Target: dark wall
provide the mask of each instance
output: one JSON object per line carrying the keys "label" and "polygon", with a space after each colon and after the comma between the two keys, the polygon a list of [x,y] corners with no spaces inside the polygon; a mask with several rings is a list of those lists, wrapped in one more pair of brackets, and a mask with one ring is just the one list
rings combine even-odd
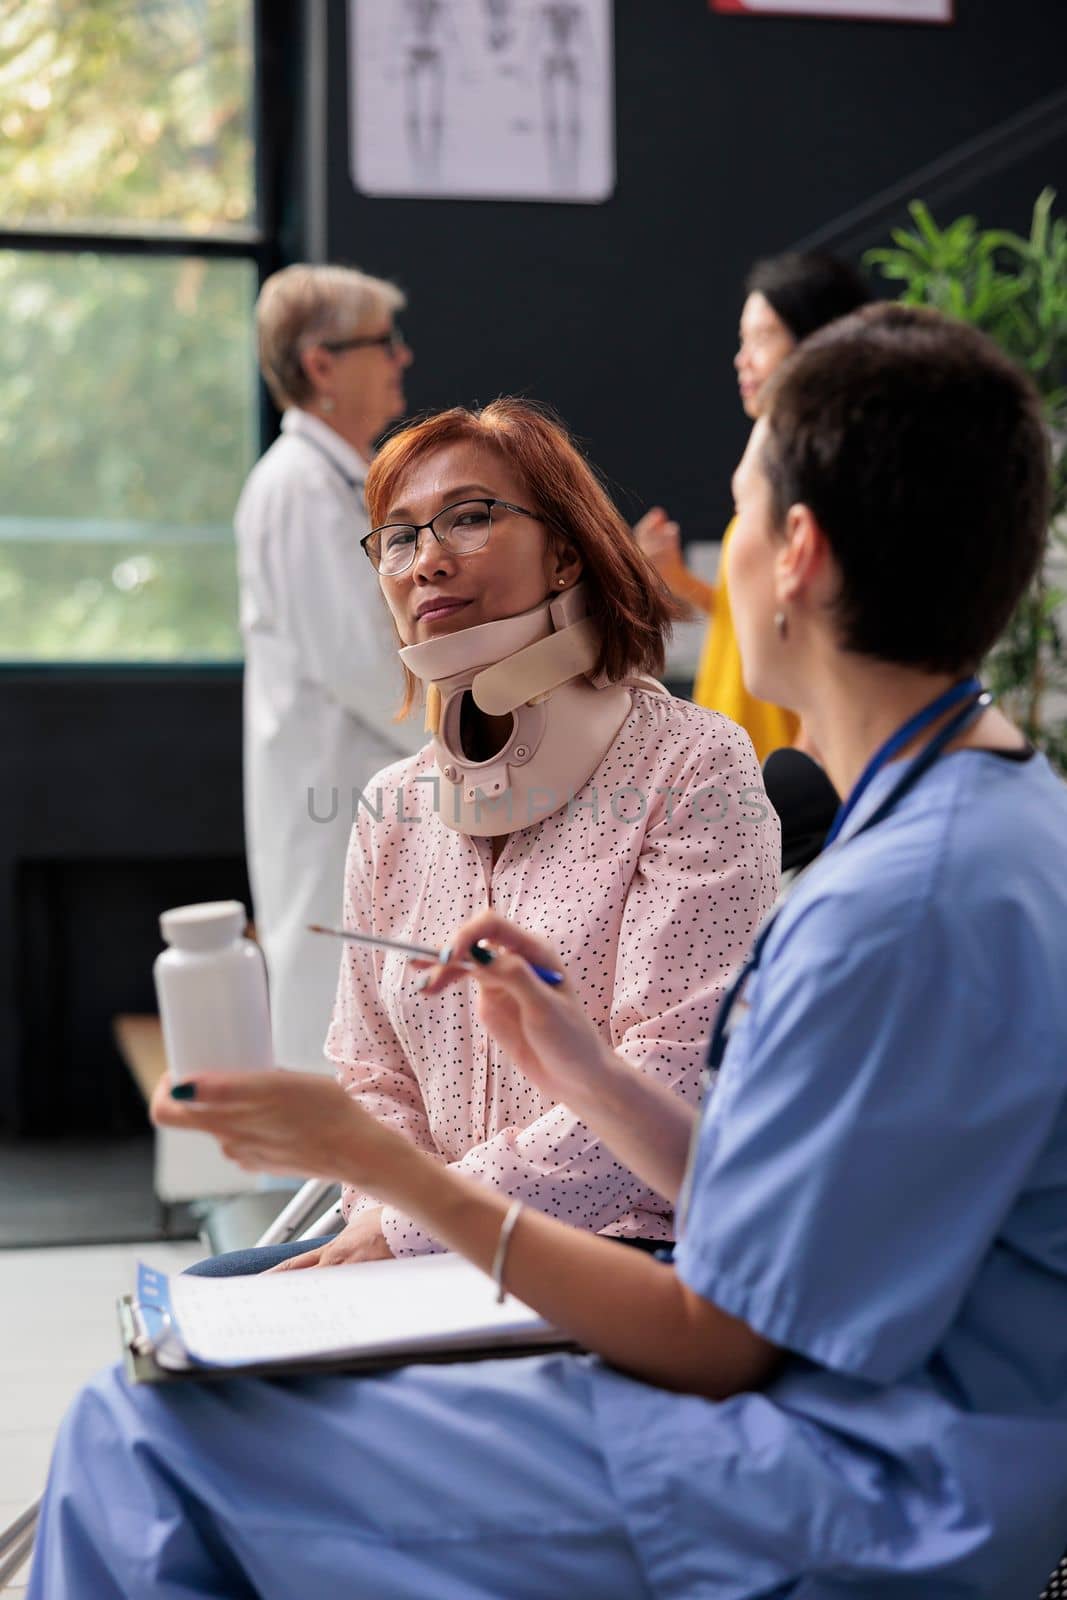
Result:
{"label": "dark wall", "polygon": [[[348,172],[345,6],[330,7],[330,254],[396,278],[411,294],[404,322],[417,354],[408,389],[413,409],[486,400],[503,390],[527,393],[556,405],[610,477],[628,513],[662,499],[692,536],[717,537],[728,515],[728,477],[745,436],[731,370],[743,274],[753,257],[789,247],[824,228],[852,255],[884,238],[887,223],[905,220],[899,200],[866,225],[841,220],[884,190],[1065,87],[1067,9],[1062,0],[959,0],[953,28],[713,15],[705,0],[616,0],[618,188],[605,206],[374,200],[355,193]],[[923,187],[947,217],[972,208],[990,225],[1022,225],[1041,185],[1058,182],[1067,206],[1067,101],[1057,111],[995,143],[961,178],[956,165]],[[1009,164],[993,174],[989,167],[1007,148]]]}
{"label": "dark wall", "polygon": [[155,1011],[151,963],[161,947],[157,913],[169,905],[249,895],[242,853],[240,671],[233,669],[10,669],[0,670],[0,747],[4,752],[4,782],[0,789],[0,1129],[24,1133],[117,1131],[144,1124],[144,1112],[112,1040],[111,1023],[116,1013]]}

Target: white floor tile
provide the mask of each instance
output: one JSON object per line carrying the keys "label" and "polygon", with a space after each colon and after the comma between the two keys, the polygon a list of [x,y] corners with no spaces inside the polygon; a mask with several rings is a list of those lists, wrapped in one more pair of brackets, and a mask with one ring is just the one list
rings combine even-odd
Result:
{"label": "white floor tile", "polygon": [[54,1426],[0,1437],[0,1499],[6,1504],[17,1502],[20,1509],[24,1509],[41,1494],[45,1484],[55,1430]]}
{"label": "white floor tile", "polygon": [[[176,1272],[204,1255],[203,1246],[193,1242],[0,1252],[0,1370],[5,1376],[0,1402],[0,1529],[6,1528],[43,1490],[56,1427],[78,1388],[97,1370],[120,1356],[115,1301],[133,1287],[137,1261],[142,1257],[165,1271]],[[3,1588],[3,1597],[25,1593],[29,1562]]]}
{"label": "white floor tile", "polygon": [[[5,1375],[0,1405],[0,1525],[1,1529],[43,1489],[55,1429],[76,1391],[94,1372],[118,1359],[120,1352],[115,1305],[119,1296],[133,1288],[137,1259],[144,1258],[167,1272],[176,1272],[205,1254],[198,1242],[189,1242],[0,1252],[0,1371]],[[14,1507],[4,1516],[4,1506]]]}

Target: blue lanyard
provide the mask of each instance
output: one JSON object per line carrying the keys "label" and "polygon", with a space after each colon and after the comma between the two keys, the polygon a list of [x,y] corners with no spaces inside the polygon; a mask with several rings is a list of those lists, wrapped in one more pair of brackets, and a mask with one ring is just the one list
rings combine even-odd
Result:
{"label": "blue lanyard", "polygon": [[[915,736],[948,710],[962,704],[962,708],[922,748],[874,812],[843,844],[880,823],[933,764],[949,743],[990,706],[992,697],[974,676],[953,686],[908,721],[883,744],[868,763],[855,786],[838,811],[823,850],[837,837],[860,797],[877,773]],[[750,953],[720,1005],[708,1048],[707,1067],[712,1073],[720,1067],[728,1042],[731,1014],[748,978],[757,967],[765,944],[782,908],[781,901],[760,929]]]}
{"label": "blue lanyard", "polygon": [[[849,795],[840,805],[824,843],[824,850],[834,842],[865,791],[879,771],[899,753],[909,742],[946,712],[965,700],[975,703],[983,690],[977,677],[973,676],[954,685],[912,717],[887,739],[871,757]],[[940,744],[934,754],[934,758],[944,748]],[[915,779],[911,778],[907,784],[909,788]],[[920,754],[920,761],[925,751]]]}

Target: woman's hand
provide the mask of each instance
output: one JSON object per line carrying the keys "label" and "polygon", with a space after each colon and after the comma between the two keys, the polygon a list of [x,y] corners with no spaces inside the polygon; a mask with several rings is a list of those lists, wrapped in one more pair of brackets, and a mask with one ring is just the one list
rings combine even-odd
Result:
{"label": "woman's hand", "polygon": [[682,563],[680,529],[678,523],[671,520],[664,508],[656,506],[645,513],[633,528],[634,535],[641,551],[657,569],[663,577],[669,579]]}
{"label": "woman's hand", "polygon": [[281,1262],[268,1270],[272,1273],[299,1270],[312,1267],[326,1267],[377,1260],[392,1259],[392,1253],[381,1230],[382,1207],[362,1212],[348,1223],[335,1237],[325,1244]]}
{"label": "woman's hand", "polygon": [[[560,960],[547,944],[492,912],[484,912],[462,925],[451,942],[449,964],[432,966],[424,978],[423,991],[432,995],[453,982],[476,976],[479,986],[477,1013],[485,1028],[527,1076],[553,1100],[563,1102],[580,1115],[600,1098],[598,1092],[619,1068],[618,1060],[593,1026],[570,986],[549,986],[534,974],[531,963],[559,972]],[[482,943],[492,949],[493,959],[489,965],[460,968],[455,963],[468,960],[473,945]]]}
{"label": "woman's hand", "polygon": [[306,1175],[344,1182],[382,1197],[394,1169],[417,1154],[410,1142],[369,1115],[332,1080],[316,1074],[278,1070],[263,1072],[205,1073],[178,1086],[182,1091],[192,1086],[193,1096],[174,1099],[169,1075],[160,1080],[149,1108],[152,1119],[157,1125],[212,1133],[227,1156],[246,1169]]}

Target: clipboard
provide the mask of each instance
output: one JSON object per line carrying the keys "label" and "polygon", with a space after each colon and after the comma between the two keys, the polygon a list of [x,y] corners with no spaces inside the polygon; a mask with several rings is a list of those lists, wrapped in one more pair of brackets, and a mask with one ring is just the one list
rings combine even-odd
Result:
{"label": "clipboard", "polygon": [[[462,1258],[444,1255],[325,1269],[275,1277],[267,1290],[254,1278],[172,1280],[141,1263],[136,1291],[119,1298],[117,1309],[124,1366],[130,1382],[156,1384],[187,1380],[216,1381],[237,1377],[380,1372],[411,1364],[464,1362],[577,1350],[576,1344],[515,1299],[498,1308],[489,1279]],[[312,1325],[317,1304],[335,1318],[350,1291],[353,1320],[351,1336]],[[236,1308],[256,1329],[245,1349],[224,1326],[227,1311]],[[294,1316],[307,1310],[309,1326],[293,1337]],[[360,1304],[374,1307],[369,1327],[359,1327]],[[183,1297],[190,1314],[191,1348],[181,1322]],[[271,1306],[282,1309],[278,1327],[270,1327]],[[425,1293],[425,1316],[417,1315],[421,1293]],[[285,1298],[299,1295],[298,1304],[284,1308]],[[267,1355],[255,1345],[269,1346],[273,1336],[275,1347]],[[216,1306],[223,1320],[211,1323]],[[389,1336],[390,1321],[395,1319],[395,1337]]]}

